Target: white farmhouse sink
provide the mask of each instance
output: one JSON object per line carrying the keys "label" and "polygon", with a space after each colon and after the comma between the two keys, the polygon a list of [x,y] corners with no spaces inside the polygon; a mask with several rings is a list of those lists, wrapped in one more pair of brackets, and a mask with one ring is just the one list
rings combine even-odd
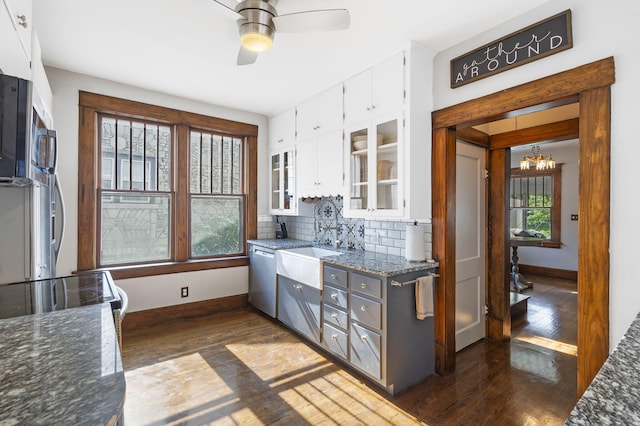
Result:
{"label": "white farmhouse sink", "polygon": [[285,249],[276,251],[276,270],[277,274],[282,275],[299,282],[321,290],[323,287],[321,264],[320,258],[326,256],[341,255],[341,252],[315,247],[302,247],[304,248]]}

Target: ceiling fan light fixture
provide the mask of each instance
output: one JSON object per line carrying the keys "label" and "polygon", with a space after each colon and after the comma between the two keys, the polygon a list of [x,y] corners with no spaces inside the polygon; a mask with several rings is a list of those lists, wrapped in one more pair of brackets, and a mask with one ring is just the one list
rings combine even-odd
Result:
{"label": "ceiling fan light fixture", "polygon": [[240,27],[240,40],[243,47],[252,52],[262,53],[268,50],[272,47],[273,35],[273,29],[265,25],[257,23],[246,23]]}

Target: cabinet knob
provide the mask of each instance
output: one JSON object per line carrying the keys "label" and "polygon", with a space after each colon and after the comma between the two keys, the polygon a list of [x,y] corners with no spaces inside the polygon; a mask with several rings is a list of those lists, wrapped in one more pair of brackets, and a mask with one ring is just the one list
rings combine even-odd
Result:
{"label": "cabinet knob", "polygon": [[361,341],[365,342],[367,341],[367,337],[368,336],[364,335],[360,337]]}
{"label": "cabinet knob", "polygon": [[367,111],[371,111],[371,107],[369,106],[367,106],[366,109]]}
{"label": "cabinet knob", "polygon": [[293,284],[293,288],[296,290],[300,291],[302,287],[303,286],[299,284],[295,284],[294,286]]}
{"label": "cabinet knob", "polygon": [[361,309],[362,312],[365,312],[366,310],[366,305],[362,305],[360,309]]}
{"label": "cabinet knob", "polygon": [[362,282],[364,283],[361,283],[361,287],[362,289],[366,289],[367,287],[366,283]]}
{"label": "cabinet knob", "polygon": [[337,335],[335,334],[334,334],[330,337],[335,340],[337,339]]}
{"label": "cabinet knob", "polygon": [[18,23],[18,24],[24,28],[27,28],[28,24],[27,23],[26,16],[24,15],[17,15]]}
{"label": "cabinet knob", "polygon": [[277,139],[277,143],[281,143],[285,141],[283,139],[279,139],[278,141]]}
{"label": "cabinet knob", "polygon": [[331,318],[333,319],[337,319],[337,314],[333,313],[335,314],[331,314]]}
{"label": "cabinet knob", "polygon": [[376,106],[375,105],[371,105],[371,108],[372,110],[376,108]]}
{"label": "cabinet knob", "polygon": [[332,280],[336,280],[337,278],[336,274],[331,274],[331,278]]}
{"label": "cabinet knob", "polygon": [[335,300],[339,299],[338,298],[338,294],[336,293],[332,293],[330,297]]}

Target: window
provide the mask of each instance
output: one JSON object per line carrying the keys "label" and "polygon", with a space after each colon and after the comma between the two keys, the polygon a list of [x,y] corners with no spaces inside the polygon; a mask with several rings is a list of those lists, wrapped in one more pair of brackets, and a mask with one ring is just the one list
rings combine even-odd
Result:
{"label": "window", "polygon": [[557,165],[555,169],[542,171],[533,170],[525,171],[518,169],[512,169],[510,185],[510,226],[512,234],[522,236],[531,236],[546,239],[542,246],[559,248],[561,244],[560,229],[561,199],[561,165]]}
{"label": "window", "polygon": [[78,270],[108,268],[116,278],[122,278],[223,267],[247,265],[246,240],[256,234],[256,202],[257,126],[88,93],[80,92],[79,180],[79,225]]}

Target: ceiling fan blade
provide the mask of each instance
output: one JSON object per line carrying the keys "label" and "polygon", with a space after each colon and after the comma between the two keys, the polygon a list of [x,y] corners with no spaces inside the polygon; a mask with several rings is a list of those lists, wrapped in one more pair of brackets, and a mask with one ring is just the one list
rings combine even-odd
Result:
{"label": "ceiling fan blade", "polygon": [[237,65],[240,65],[238,66],[253,64],[257,60],[258,54],[257,52],[253,52],[248,50],[241,46],[238,53],[237,61]]}
{"label": "ceiling fan blade", "polygon": [[228,17],[232,19],[236,19],[243,18],[240,14],[236,12],[235,8],[239,2],[235,0],[195,0],[200,3],[210,5],[212,2],[220,6],[216,8]]}
{"label": "ceiling fan blade", "polygon": [[325,31],[347,29],[350,24],[350,15],[348,10],[344,9],[328,9],[322,10],[306,11],[282,15],[272,18],[277,32],[293,33],[304,32]]}

